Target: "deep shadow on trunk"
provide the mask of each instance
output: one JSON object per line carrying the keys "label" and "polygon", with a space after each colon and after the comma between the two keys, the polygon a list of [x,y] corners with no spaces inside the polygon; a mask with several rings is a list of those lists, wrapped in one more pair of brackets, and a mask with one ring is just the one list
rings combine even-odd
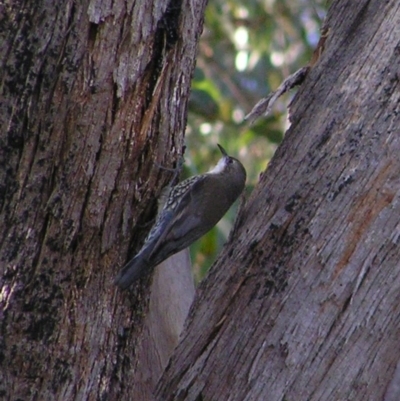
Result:
{"label": "deep shadow on trunk", "polygon": [[319,61],[310,71],[291,108],[291,127],[256,189],[240,212],[235,230],[209,275],[199,288],[183,337],[159,385],[157,400],[231,400],[391,400],[400,398],[395,371],[400,359],[399,339],[400,335],[400,139],[400,5],[398,1],[363,0],[333,2],[326,21],[329,33],[324,52]]}

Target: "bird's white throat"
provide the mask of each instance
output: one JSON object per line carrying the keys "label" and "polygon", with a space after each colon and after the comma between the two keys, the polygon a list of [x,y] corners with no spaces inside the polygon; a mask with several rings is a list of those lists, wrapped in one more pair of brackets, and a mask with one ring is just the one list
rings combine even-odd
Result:
{"label": "bird's white throat", "polygon": [[215,167],[208,172],[208,174],[218,174],[222,172],[225,169],[226,165],[226,158],[224,157],[220,159]]}

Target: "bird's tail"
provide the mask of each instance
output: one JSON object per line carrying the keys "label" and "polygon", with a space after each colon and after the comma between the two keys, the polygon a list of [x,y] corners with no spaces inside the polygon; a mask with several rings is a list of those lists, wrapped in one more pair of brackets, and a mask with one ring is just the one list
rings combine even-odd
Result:
{"label": "bird's tail", "polygon": [[115,284],[122,289],[128,288],[133,282],[146,274],[151,272],[153,268],[161,262],[165,258],[162,252],[154,251],[158,246],[166,225],[168,224],[172,216],[170,212],[164,212],[158,222],[154,225],[145,241],[145,243],[140,252],[123,267],[115,279]]}
{"label": "bird's tail", "polygon": [[122,289],[128,288],[133,282],[137,280],[151,270],[151,265],[148,261],[145,254],[147,252],[141,252],[128,262],[121,270],[118,274],[114,282],[118,286]]}

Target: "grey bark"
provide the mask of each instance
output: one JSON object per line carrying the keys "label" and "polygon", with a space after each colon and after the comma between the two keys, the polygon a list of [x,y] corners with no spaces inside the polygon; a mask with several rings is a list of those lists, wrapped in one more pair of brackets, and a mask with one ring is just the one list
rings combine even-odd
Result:
{"label": "grey bark", "polygon": [[152,393],[164,370],[172,353],[177,345],[195,292],[194,284],[188,248],[166,260],[156,268],[150,290],[149,310],[145,318],[142,339],[137,351],[138,368],[134,378],[130,378],[137,384],[134,390],[135,399],[144,401],[152,398]]}
{"label": "grey bark", "polygon": [[[188,95],[205,5],[203,1],[112,1],[65,1],[9,2],[1,5],[0,61],[1,65],[0,140],[0,294],[0,398],[10,400],[60,400],[135,399],[137,391],[145,391],[150,399],[151,388],[139,386],[141,364],[138,358],[144,340],[152,344],[145,327],[150,302],[156,302],[149,290],[150,279],[144,280],[130,292],[121,293],[112,284],[116,272],[138,248],[145,235],[155,211],[155,199],[172,174],[156,166],[173,167],[182,153]],[[194,287],[188,286],[183,297],[174,293],[183,304],[183,314]],[[156,378],[167,356],[163,355],[156,368]],[[182,324],[182,315],[169,322],[176,327]],[[154,344],[159,342],[163,334],[158,332]],[[185,276],[176,272],[178,281]],[[159,286],[168,291],[166,282]]]}
{"label": "grey bark", "polygon": [[329,33],[321,59],[311,70],[291,106],[291,126],[260,182],[239,214],[235,230],[207,278],[199,288],[183,336],[159,385],[157,400],[205,400],[269,400],[365,400],[400,399],[397,382],[398,377],[400,325],[400,139],[400,4],[397,0],[333,1],[326,20]]}

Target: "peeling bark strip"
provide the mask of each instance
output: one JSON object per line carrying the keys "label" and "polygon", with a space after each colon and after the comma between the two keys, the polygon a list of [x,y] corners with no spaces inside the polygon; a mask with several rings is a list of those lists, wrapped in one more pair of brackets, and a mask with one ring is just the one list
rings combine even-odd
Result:
{"label": "peeling bark strip", "polygon": [[[153,384],[176,340],[176,332],[186,312],[188,293],[183,286],[175,296],[182,303],[179,316],[168,313],[158,331],[153,322],[150,335],[144,317],[149,309],[148,300],[155,304],[160,301],[142,284],[128,295],[121,295],[112,284],[116,273],[144,238],[154,212],[155,198],[172,174],[155,165],[173,166],[182,154],[187,104],[198,39],[201,32],[205,5],[203,1],[90,1],[50,1],[44,2],[8,2],[2,9],[0,48],[1,55],[0,150],[0,309],[0,398],[10,400],[89,400],[106,399],[131,400],[150,395]],[[148,365],[137,357],[143,350],[138,344],[153,344],[147,350],[148,363],[157,375],[139,388],[138,381]],[[160,344],[167,332],[175,335],[163,349],[163,360],[157,360]],[[167,298],[166,283],[162,282],[158,291],[161,299]]]}
{"label": "peeling bark strip", "polygon": [[245,120],[250,124],[253,124],[257,119],[263,115],[266,116],[271,112],[273,106],[277,99],[294,87],[301,84],[304,80],[310,68],[311,67],[307,66],[299,69],[293,74],[286,78],[278,88],[278,89],[267,95],[268,96],[258,101],[249,114],[245,116]]}
{"label": "peeling bark strip", "polygon": [[399,386],[394,385],[399,376],[400,300],[400,139],[400,5],[398,1],[363,0],[359,1],[340,0],[332,3],[325,23],[330,29],[323,54],[309,72],[292,105],[291,126],[259,184],[239,214],[236,230],[209,275],[200,287],[182,338],[158,386],[157,399],[161,401],[242,400],[400,400]]}

